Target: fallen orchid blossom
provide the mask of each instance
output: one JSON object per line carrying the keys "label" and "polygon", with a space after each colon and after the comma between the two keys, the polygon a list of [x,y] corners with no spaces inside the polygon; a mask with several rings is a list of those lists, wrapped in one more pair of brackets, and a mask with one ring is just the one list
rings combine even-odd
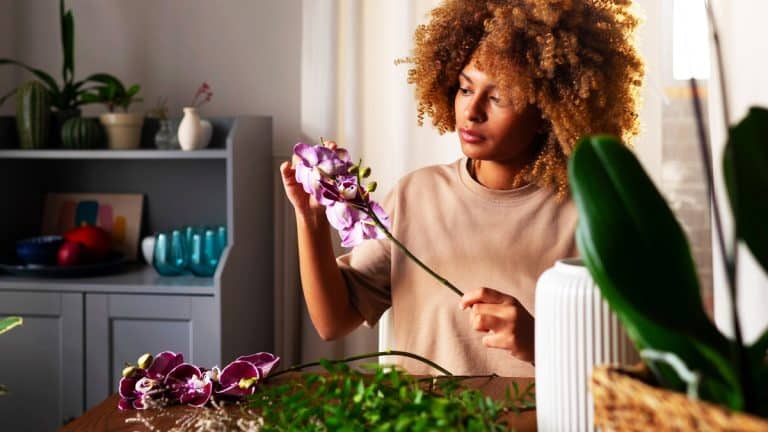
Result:
{"label": "fallen orchid blossom", "polygon": [[119,385],[120,400],[117,405],[120,410],[143,409],[160,404],[182,404],[198,407],[203,407],[214,398],[221,398],[238,400],[254,393],[257,385],[279,364],[280,358],[270,353],[262,352],[240,357],[226,366],[220,371],[217,367],[207,370],[185,362],[182,354],[166,351],[158,354],[154,358],[148,353],[139,358],[136,366],[129,366],[124,369]]}

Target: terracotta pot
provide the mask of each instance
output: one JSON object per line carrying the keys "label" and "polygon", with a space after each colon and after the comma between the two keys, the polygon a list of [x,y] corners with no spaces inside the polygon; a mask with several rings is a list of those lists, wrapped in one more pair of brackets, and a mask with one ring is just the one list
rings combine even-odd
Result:
{"label": "terracotta pot", "polygon": [[124,150],[127,149],[137,149],[140,145],[141,135],[144,119],[143,113],[104,113],[99,118],[107,133],[108,141],[108,148]]}

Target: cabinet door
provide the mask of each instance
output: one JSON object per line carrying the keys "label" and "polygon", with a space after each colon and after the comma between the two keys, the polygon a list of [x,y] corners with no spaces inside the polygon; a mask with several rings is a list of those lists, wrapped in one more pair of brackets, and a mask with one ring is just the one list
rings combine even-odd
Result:
{"label": "cabinet door", "polygon": [[86,407],[90,408],[105,399],[109,394],[117,392],[117,385],[126,362],[135,364],[139,356],[146,352],[153,355],[166,350],[183,353],[185,360],[201,366],[209,367],[220,364],[220,348],[218,303],[214,297],[198,296],[125,295],[117,294],[86,294]]}
{"label": "cabinet door", "polygon": [[0,316],[17,315],[22,316],[24,324],[0,336],[0,382],[8,387],[9,394],[0,398],[0,422],[4,431],[38,431],[57,430],[64,422],[81,414],[83,410],[84,399],[83,382],[83,297],[80,293],[0,292]]}

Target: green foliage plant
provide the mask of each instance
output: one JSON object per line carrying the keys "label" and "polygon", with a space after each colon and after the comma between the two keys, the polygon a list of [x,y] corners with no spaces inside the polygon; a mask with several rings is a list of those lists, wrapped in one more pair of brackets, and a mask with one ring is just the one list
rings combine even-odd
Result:
{"label": "green foliage plant", "polygon": [[[764,271],[768,272],[768,118],[768,109],[752,108],[744,119],[729,129],[723,160],[724,175],[734,221],[734,236],[727,246],[720,221],[706,134],[695,81],[691,80],[701,153],[709,192],[713,202],[715,226],[728,281],[734,339],[727,338],[712,324],[703,309],[698,281],[690,249],[683,232],[672,212],[635,157],[617,138],[609,136],[589,136],[579,142],[569,162],[569,179],[580,218],[576,234],[577,243],[585,263],[607,301],[619,317],[660,385],[738,410],[768,417],[768,330],[751,345],[743,341],[737,307],[737,245],[743,241]],[[720,76],[724,77],[717,32],[708,6],[714,37]],[[684,379],[687,373],[679,373],[672,366],[680,360],[692,373],[693,379]],[[726,122],[728,118],[726,91],[721,86]]]}
{"label": "green foliage plant", "polygon": [[[62,53],[63,58],[62,67],[62,80],[60,84],[49,74],[19,61],[7,58],[0,58],[0,65],[15,65],[27,70],[43,83],[50,95],[51,107],[59,111],[65,111],[75,109],[84,104],[91,103],[88,99],[83,97],[90,91],[86,84],[104,82],[104,77],[113,77],[107,74],[96,74],[79,81],[75,81],[74,54],[74,18],[71,10],[65,10],[64,0],[60,0],[60,18]],[[0,98],[0,105],[17,92],[15,88]]]}
{"label": "green foliage plant", "polygon": [[[0,320],[0,335],[16,327],[21,325],[23,322],[23,318],[16,316],[11,316]],[[7,389],[4,385],[0,385],[0,396],[5,395],[8,393]]]}
{"label": "green foliage plant", "polygon": [[123,111],[127,111],[130,105],[135,102],[139,102],[143,99],[136,97],[140,90],[140,85],[134,84],[127,88],[120,80],[113,76],[105,74],[97,74],[91,77],[95,81],[103,83],[92,88],[81,97],[87,103],[102,103],[106,105],[109,112],[114,112],[117,107],[121,108]]}
{"label": "green foliage plant", "polygon": [[522,391],[517,385],[507,389],[505,401],[497,401],[485,395],[478,389],[465,387],[460,383],[468,377],[449,376],[418,378],[406,374],[395,367],[386,368],[381,365],[372,365],[372,373],[355,370],[345,363],[322,360],[320,364],[325,372],[303,374],[287,383],[264,386],[251,397],[250,407],[263,418],[263,431],[393,431],[432,431],[441,429],[455,431],[507,431],[509,426],[502,420],[504,415],[534,408],[533,384]]}

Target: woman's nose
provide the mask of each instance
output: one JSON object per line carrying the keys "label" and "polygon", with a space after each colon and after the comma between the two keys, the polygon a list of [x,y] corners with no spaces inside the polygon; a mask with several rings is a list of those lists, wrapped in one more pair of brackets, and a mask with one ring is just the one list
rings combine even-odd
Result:
{"label": "woman's nose", "polygon": [[465,117],[472,122],[476,123],[480,123],[485,121],[487,117],[481,100],[477,97],[473,97],[467,104],[465,108]]}

